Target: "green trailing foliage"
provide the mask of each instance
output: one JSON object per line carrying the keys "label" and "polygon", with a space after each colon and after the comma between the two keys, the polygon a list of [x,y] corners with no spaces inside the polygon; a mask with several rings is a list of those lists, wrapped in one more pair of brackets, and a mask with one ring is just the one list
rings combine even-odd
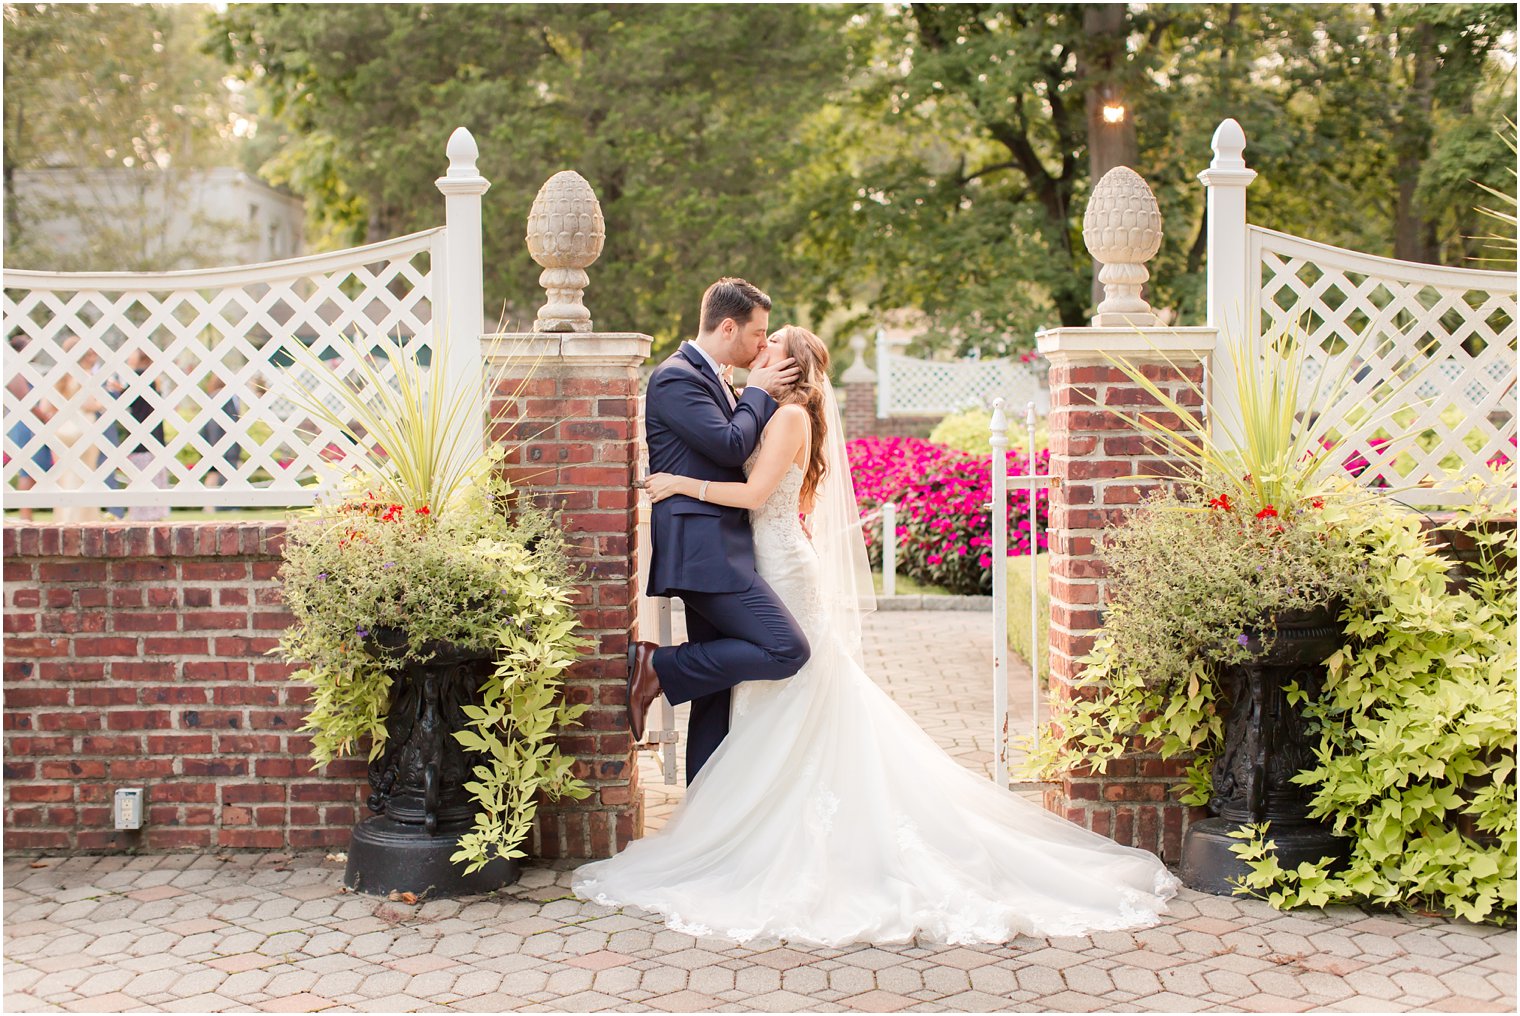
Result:
{"label": "green trailing foliage", "polygon": [[1279,867],[1267,825],[1249,830],[1235,850],[1252,863],[1243,890],[1259,892],[1277,907],[1348,902],[1428,906],[1475,921],[1512,919],[1516,906],[1516,640],[1515,529],[1488,526],[1496,512],[1482,500],[1456,524],[1478,544],[1465,589],[1448,589],[1448,564],[1411,518],[1382,513],[1363,520],[1352,536],[1368,567],[1360,601],[1343,615],[1349,644],[1331,658],[1325,696],[1303,705],[1320,738],[1315,764],[1294,780],[1315,790],[1310,813],[1351,839],[1351,860],[1342,870],[1307,862],[1289,870]]}
{"label": "green trailing foliage", "polygon": [[[1217,510],[1201,516],[1171,493],[1141,508],[1104,549],[1113,601],[1072,701],[1052,704],[1056,722],[1031,761],[1046,778],[1083,763],[1101,774],[1109,761],[1140,746],[1170,757],[1191,756],[1180,799],[1196,806],[1208,802],[1210,765],[1222,747],[1223,721],[1217,698],[1218,671],[1247,652],[1233,636],[1286,611],[1342,598],[1346,646],[1329,659],[1325,694],[1313,702],[1292,688],[1319,740],[1314,764],[1295,780],[1314,789],[1311,813],[1351,840],[1351,861],[1342,870],[1308,862],[1290,870],[1278,866],[1268,828],[1253,828],[1237,850],[1252,866],[1241,891],[1258,892],[1278,907],[1350,902],[1439,908],[1472,920],[1510,920],[1516,907],[1516,613],[1514,529],[1489,527],[1495,509],[1481,498],[1456,524],[1480,547],[1465,587],[1449,585],[1451,566],[1411,512],[1360,498],[1263,519]],[[1253,560],[1273,561],[1258,573]]]}
{"label": "green trailing foliage", "polygon": [[1223,741],[1223,720],[1217,700],[1217,668],[1252,658],[1242,636],[1259,631],[1271,647],[1264,619],[1307,610],[1352,595],[1359,577],[1346,567],[1350,551],[1345,527],[1346,505],[1318,497],[1271,514],[1212,498],[1207,490],[1185,487],[1161,492],[1133,512],[1125,525],[1111,532],[1103,548],[1109,593],[1108,614],[1076,687],[1084,693],[1052,704],[1060,734],[1043,738],[1030,760],[1047,777],[1083,762],[1103,773],[1109,761],[1142,744],[1167,757],[1192,755],[1182,800],[1192,805],[1206,805],[1210,795],[1209,768]]}
{"label": "green trailing foliage", "polygon": [[[573,590],[559,530],[551,518],[519,503],[508,512],[510,488],[488,472],[456,495],[451,510],[435,514],[374,498],[372,492],[355,490],[338,504],[322,505],[288,531],[281,574],[286,602],[296,621],[272,652],[305,665],[292,676],[312,687],[309,712],[301,731],[312,733],[314,769],[354,753],[367,738],[371,762],[383,751],[393,675],[406,661],[426,662],[441,641],[494,658],[495,666],[480,688],[480,705],[466,707],[470,728],[454,734],[463,747],[484,754],[466,787],[479,805],[475,824],[452,859],[475,870],[497,855],[516,858],[536,812],[536,794],[581,799],[590,791],[570,774],[574,762],[553,745],[552,732],[575,722],[586,706],[560,702],[561,677],[583,646],[570,600]],[[380,650],[375,640],[384,629],[404,630],[407,647],[398,653]]]}

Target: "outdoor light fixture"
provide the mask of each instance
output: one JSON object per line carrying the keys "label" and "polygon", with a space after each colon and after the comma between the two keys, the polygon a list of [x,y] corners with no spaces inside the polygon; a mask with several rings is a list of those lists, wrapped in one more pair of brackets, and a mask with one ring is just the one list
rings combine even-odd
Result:
{"label": "outdoor light fixture", "polygon": [[1120,101],[1109,101],[1102,106],[1102,116],[1105,123],[1112,124],[1122,123],[1126,116],[1126,108]]}

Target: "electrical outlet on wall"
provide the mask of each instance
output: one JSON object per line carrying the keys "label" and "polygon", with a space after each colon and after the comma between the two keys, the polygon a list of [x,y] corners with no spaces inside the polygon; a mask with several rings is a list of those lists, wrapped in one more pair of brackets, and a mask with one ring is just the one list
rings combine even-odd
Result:
{"label": "electrical outlet on wall", "polygon": [[142,788],[120,788],[115,791],[113,812],[115,828],[119,830],[134,830],[142,828],[144,817],[144,792]]}

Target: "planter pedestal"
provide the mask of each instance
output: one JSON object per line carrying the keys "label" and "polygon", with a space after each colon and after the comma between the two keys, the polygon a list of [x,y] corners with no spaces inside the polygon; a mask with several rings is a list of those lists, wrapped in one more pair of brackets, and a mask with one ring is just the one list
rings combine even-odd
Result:
{"label": "planter pedestal", "polygon": [[[479,687],[492,665],[490,656],[461,652],[450,645],[438,644],[436,656],[424,663],[406,662],[394,679],[386,725],[388,735],[384,752],[369,765],[369,780],[373,790],[367,805],[377,814],[356,825],[346,860],[345,885],[356,891],[381,895],[400,890],[434,898],[489,892],[515,882],[521,874],[517,862],[497,857],[473,874],[464,875],[464,865],[449,859],[459,849],[458,838],[472,829],[477,804],[464,786],[474,766],[487,763],[482,754],[465,750],[451,734],[468,726],[462,706],[475,703]],[[392,628],[375,631],[372,648],[393,653],[406,650],[405,634]]]}
{"label": "planter pedestal", "polygon": [[1317,738],[1308,732],[1301,709],[1289,703],[1285,687],[1295,682],[1312,701],[1320,696],[1326,675],[1323,663],[1343,642],[1337,607],[1330,606],[1308,614],[1280,617],[1268,652],[1255,632],[1248,632],[1247,648],[1256,654],[1252,662],[1224,668],[1221,674],[1221,700],[1226,709],[1225,745],[1212,770],[1214,794],[1208,806],[1215,817],[1190,825],[1183,841],[1181,879],[1191,889],[1229,896],[1250,867],[1229,848],[1243,842],[1228,835],[1250,823],[1270,822],[1267,838],[1276,843],[1278,863],[1288,869],[1304,861],[1344,858],[1349,844],[1307,813],[1312,790],[1292,782],[1293,777],[1314,764]]}
{"label": "planter pedestal", "polygon": [[430,898],[483,894],[516,882],[520,876],[520,867],[516,861],[496,858],[474,873],[465,876],[463,865],[449,859],[458,848],[458,837],[472,828],[469,822],[451,832],[429,834],[417,826],[401,823],[382,815],[363,820],[355,827],[349,848],[344,882],[351,890],[384,896],[393,891],[410,892]]}

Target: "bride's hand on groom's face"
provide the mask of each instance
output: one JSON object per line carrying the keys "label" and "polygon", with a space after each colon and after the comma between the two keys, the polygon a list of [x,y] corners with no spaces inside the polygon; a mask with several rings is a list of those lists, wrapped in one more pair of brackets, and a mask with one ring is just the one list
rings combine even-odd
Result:
{"label": "bride's hand on groom's face", "polygon": [[651,502],[658,502],[673,495],[680,493],[679,488],[682,478],[668,473],[655,473],[648,476],[645,482],[645,487]]}

